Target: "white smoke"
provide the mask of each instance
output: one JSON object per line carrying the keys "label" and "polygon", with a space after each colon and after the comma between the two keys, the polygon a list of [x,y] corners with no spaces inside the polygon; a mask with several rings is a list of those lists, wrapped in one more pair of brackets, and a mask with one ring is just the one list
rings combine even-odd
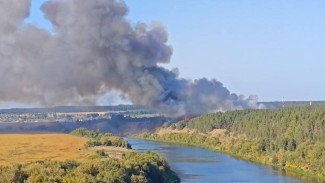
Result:
{"label": "white smoke", "polygon": [[171,116],[196,115],[214,111],[239,109],[256,107],[257,97],[246,98],[232,94],[219,81],[203,79],[191,81],[179,78],[177,73],[163,68],[160,64],[169,63],[172,55],[172,48],[167,44],[168,36],[164,26],[158,23],[148,25],[141,23],[132,26],[125,18],[128,12],[128,8],[123,1],[107,0],[50,0],[43,4],[41,8],[48,20],[53,24],[54,34],[33,25],[24,25],[23,21],[29,14],[30,0],[0,0],[0,102],[16,102],[33,105],[49,106],[60,105],[95,105],[99,97],[112,90],[117,90],[126,98],[136,105],[141,105]]}

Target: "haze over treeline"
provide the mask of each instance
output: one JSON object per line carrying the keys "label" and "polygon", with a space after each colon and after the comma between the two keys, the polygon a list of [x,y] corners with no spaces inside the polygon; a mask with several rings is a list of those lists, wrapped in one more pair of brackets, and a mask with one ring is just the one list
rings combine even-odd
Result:
{"label": "haze over treeline", "polygon": [[168,42],[168,35],[165,27],[159,21],[148,25],[141,23],[132,24],[125,19],[129,9],[123,1],[107,0],[67,0],[63,1],[51,0],[43,4],[41,8],[46,18],[52,23],[54,31],[50,32],[30,24],[24,24],[23,20],[29,16],[31,0],[0,0],[0,59],[0,103],[11,102],[33,105],[49,106],[62,105],[95,105],[98,98],[111,90],[120,91],[122,96],[137,105],[145,106],[158,112],[173,116],[194,115],[221,110],[228,110],[248,108],[256,108],[257,96],[246,97],[232,93],[219,81],[215,80],[201,79],[192,81],[178,77],[178,69],[168,70],[161,66],[170,62],[173,51]]}

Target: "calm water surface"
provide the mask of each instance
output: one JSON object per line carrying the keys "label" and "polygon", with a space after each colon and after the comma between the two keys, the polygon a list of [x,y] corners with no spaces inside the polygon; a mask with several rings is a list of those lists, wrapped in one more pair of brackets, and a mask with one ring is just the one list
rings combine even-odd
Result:
{"label": "calm water surface", "polygon": [[213,183],[217,182],[226,183],[238,183],[242,182],[265,183],[298,183],[303,182],[318,183],[317,179],[299,175],[281,170],[276,170],[269,167],[259,165],[241,160],[236,159],[227,155],[222,154],[202,149],[185,146],[141,140],[133,139],[129,138],[128,140],[133,149],[137,150],[142,153],[149,150],[156,152],[165,157],[171,167],[179,176],[184,183]]}

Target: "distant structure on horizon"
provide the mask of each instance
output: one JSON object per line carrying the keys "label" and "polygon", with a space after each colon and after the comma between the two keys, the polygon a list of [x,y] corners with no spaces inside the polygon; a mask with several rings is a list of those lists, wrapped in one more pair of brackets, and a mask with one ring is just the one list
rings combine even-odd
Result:
{"label": "distant structure on horizon", "polygon": [[310,100],[306,101],[289,101],[281,100],[283,101],[266,102],[258,102],[258,104],[262,104],[268,109],[276,109],[285,108],[296,107],[313,106],[325,106],[325,101],[314,101]]}

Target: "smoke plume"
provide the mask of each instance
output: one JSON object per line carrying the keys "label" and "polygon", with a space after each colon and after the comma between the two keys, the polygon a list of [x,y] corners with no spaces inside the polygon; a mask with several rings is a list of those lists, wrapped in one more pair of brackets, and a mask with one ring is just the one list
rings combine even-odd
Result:
{"label": "smoke plume", "polygon": [[0,102],[16,102],[27,104],[46,106],[65,105],[94,105],[99,97],[112,90],[120,91],[122,95],[136,105],[141,105],[171,116],[196,115],[209,112],[248,108],[256,108],[256,97],[245,98],[229,92],[220,81],[201,79],[193,81],[179,78],[178,73],[164,68],[160,65],[169,63],[172,55],[172,48],[167,44],[168,36],[164,26],[158,22],[147,25],[143,23],[131,24],[125,18],[129,10],[124,1],[108,0],[50,0],[43,4],[41,8],[47,18],[52,24],[55,32],[50,32],[32,25],[23,23],[24,19],[29,16],[30,6],[30,0],[0,0]]}

